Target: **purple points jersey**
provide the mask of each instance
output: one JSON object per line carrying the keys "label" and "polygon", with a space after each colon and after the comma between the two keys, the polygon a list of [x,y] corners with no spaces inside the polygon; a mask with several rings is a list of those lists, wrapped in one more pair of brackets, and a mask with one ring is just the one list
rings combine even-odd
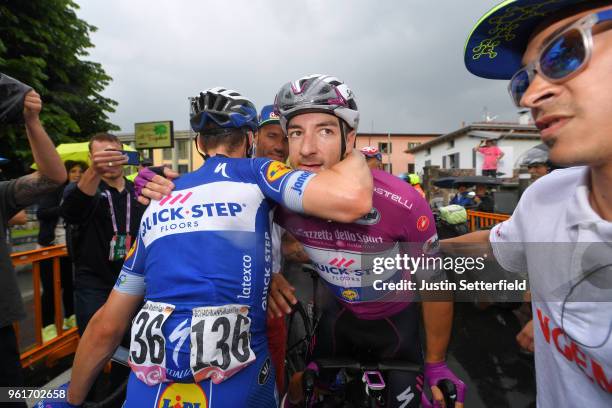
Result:
{"label": "purple points jersey", "polygon": [[393,315],[407,307],[413,299],[413,292],[405,290],[398,291],[380,290],[382,282],[416,281],[409,268],[381,267],[381,260],[406,255],[416,258],[435,249],[438,242],[434,219],[427,203],[417,191],[407,183],[383,171],[373,170],[374,189],[373,196],[373,207],[369,214],[351,224],[333,222],[290,212],[279,207],[276,212],[275,221],[291,233],[301,242],[320,276],[339,300],[358,317],[364,319],[377,319]]}

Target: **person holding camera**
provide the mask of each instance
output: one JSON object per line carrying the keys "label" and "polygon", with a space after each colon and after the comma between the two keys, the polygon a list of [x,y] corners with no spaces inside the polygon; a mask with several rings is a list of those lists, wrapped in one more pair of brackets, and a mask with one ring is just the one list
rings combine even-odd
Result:
{"label": "person holding camera", "polygon": [[[82,336],[89,322],[98,309],[105,303],[115,284],[127,253],[136,238],[141,218],[145,208],[137,201],[133,183],[125,178],[123,166],[128,164],[128,157],[122,150],[122,144],[116,136],[108,133],[99,133],[90,138],[89,147],[91,165],[82,175],[78,183],[70,183],[64,192],[64,200],[61,206],[61,215],[70,226],[72,247],[72,255],[75,268],[74,285],[74,306],[79,334]],[[110,375],[111,387],[115,389],[127,376],[128,368],[114,365]],[[98,391],[92,391],[91,397],[94,398]]]}
{"label": "person holding camera", "polygon": [[132,181],[125,180],[123,166],[127,164],[128,159],[121,150],[123,146],[116,136],[108,133],[100,133],[93,136],[89,143],[91,165],[83,174],[78,183],[69,184],[64,193],[64,200],[61,206],[61,213],[67,223],[75,225],[78,237],[73,237],[74,247],[75,279],[75,311],[79,332],[81,336],[93,314],[104,304],[116,281],[124,259],[137,233],[144,207],[137,202]]}

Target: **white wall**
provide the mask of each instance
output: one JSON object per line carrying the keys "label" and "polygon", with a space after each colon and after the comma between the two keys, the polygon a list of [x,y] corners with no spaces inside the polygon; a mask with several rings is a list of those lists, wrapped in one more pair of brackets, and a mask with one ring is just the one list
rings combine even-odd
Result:
{"label": "white wall", "polygon": [[[415,170],[422,175],[426,160],[430,160],[432,165],[437,165],[443,168],[443,156],[447,156],[455,153],[459,153],[459,168],[466,169],[473,168],[473,158],[472,149],[478,144],[481,139],[468,136],[467,134],[456,139],[453,148],[449,148],[449,143],[445,142],[432,146],[430,155],[424,150],[414,154],[415,160]],[[512,175],[512,169],[520,167],[518,161],[526,151],[540,143],[540,140],[527,139],[523,140],[511,139],[502,139],[497,145],[506,153],[500,164],[500,171],[506,173],[510,178]],[[477,154],[477,169],[480,169],[482,165],[482,155]],[[448,156],[446,161],[447,169],[450,165]]]}

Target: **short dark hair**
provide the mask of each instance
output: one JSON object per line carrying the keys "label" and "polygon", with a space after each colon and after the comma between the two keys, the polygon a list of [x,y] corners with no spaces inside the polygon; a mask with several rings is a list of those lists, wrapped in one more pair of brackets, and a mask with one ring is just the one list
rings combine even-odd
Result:
{"label": "short dark hair", "polygon": [[197,138],[201,138],[203,147],[205,151],[211,150],[223,145],[231,154],[244,146],[248,129],[247,128],[229,129],[225,132],[221,132],[217,133],[213,132],[207,132],[210,130],[216,130],[218,127],[209,127],[204,131],[197,134],[196,141],[197,144]]}
{"label": "short dark hair", "polygon": [[88,167],[88,166],[85,162],[81,161],[67,160],[64,164],[67,172],[70,172],[71,169],[77,166],[81,167],[82,171],[85,171]]}
{"label": "short dark hair", "polygon": [[117,136],[109,133],[98,133],[94,135],[93,135],[90,140],[88,146],[89,151],[91,152],[93,142],[106,142],[115,143],[119,145],[119,146],[123,146],[121,142]]}

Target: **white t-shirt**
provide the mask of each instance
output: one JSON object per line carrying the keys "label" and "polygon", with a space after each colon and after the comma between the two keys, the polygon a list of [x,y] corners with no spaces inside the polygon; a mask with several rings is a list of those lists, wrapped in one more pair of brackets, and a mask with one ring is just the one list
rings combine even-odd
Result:
{"label": "white t-shirt", "polygon": [[494,227],[489,235],[494,254],[501,266],[512,272],[529,272],[534,320],[537,396],[538,408],[555,407],[612,408],[612,339],[610,335],[612,328],[612,222],[605,221],[591,208],[588,198],[588,167],[577,167],[556,171],[538,180],[525,191],[511,219]]}

